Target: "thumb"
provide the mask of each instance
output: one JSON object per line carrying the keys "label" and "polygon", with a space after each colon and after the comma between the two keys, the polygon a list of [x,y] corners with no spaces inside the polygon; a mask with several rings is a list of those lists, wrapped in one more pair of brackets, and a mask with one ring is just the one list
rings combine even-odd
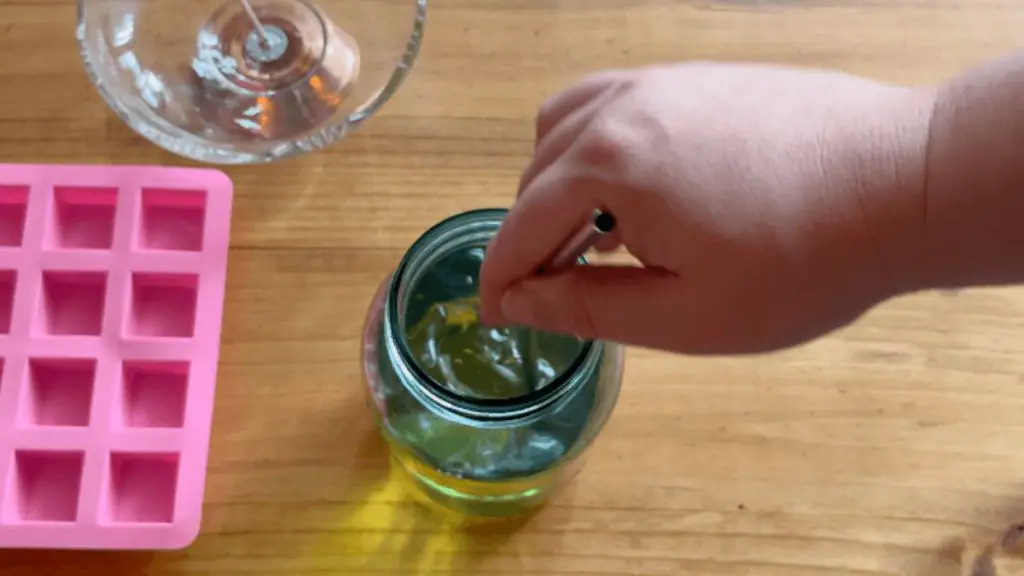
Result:
{"label": "thumb", "polygon": [[643,346],[651,345],[659,339],[656,334],[667,330],[665,315],[666,309],[677,297],[681,286],[678,276],[664,270],[629,266],[577,266],[565,271],[548,276],[533,276],[512,285],[505,293],[501,301],[502,313],[511,322],[546,331],[571,334],[590,339],[602,339]]}

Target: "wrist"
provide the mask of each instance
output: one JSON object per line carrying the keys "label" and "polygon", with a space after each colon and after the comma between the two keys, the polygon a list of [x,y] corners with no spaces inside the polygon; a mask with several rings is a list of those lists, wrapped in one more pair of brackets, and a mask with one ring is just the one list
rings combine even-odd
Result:
{"label": "wrist", "polygon": [[1024,282],[1024,226],[1019,223],[1024,216],[1024,103],[1024,53],[986,63],[944,84],[938,92],[931,129],[928,155],[926,228],[922,259],[926,288],[1002,285]]}
{"label": "wrist", "polygon": [[874,255],[875,271],[879,295],[882,299],[918,290],[927,284],[925,253],[929,135],[936,99],[936,90],[883,87],[876,98],[866,102],[856,124],[856,135],[849,157],[855,177],[853,185],[859,208],[863,238]]}

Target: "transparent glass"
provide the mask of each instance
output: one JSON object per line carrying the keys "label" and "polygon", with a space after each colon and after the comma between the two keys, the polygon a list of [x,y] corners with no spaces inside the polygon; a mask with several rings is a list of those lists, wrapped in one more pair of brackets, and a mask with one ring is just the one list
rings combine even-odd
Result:
{"label": "transparent glass", "polygon": [[499,228],[506,210],[479,210],[456,215],[431,228],[411,247],[394,273],[381,286],[370,305],[363,338],[364,373],[370,406],[393,457],[418,493],[441,508],[465,518],[493,518],[523,515],[542,505],[573,476],[585,451],[603,428],[616,403],[623,376],[624,349],[615,343],[584,340],[520,328],[502,329],[487,327],[475,321],[474,298],[478,298],[478,279],[485,248]]}
{"label": "transparent glass", "polygon": [[336,141],[378,111],[402,84],[419,52],[427,0],[231,0],[78,0],[77,36],[84,65],[93,83],[114,112],[137,133],[173,153],[202,162],[221,164],[246,164],[267,162],[323,148]]}

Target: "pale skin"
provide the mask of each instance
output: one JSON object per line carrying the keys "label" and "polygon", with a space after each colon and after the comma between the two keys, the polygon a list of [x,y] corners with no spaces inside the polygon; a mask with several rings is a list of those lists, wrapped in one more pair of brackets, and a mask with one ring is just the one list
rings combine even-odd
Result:
{"label": "pale skin", "polygon": [[[978,66],[935,86],[896,87],[839,72],[738,64],[690,63],[596,73],[548,101],[538,115],[535,153],[522,178],[517,199],[485,258],[481,279],[482,313],[486,323],[517,324],[687,354],[727,354],[767,352],[801,344],[852,322],[869,309],[895,296],[933,288],[1002,285],[1024,282],[1024,53]],[[618,230],[600,249],[625,248],[641,263],[637,266],[582,266],[546,276],[533,273],[595,208],[607,209],[618,217]]]}

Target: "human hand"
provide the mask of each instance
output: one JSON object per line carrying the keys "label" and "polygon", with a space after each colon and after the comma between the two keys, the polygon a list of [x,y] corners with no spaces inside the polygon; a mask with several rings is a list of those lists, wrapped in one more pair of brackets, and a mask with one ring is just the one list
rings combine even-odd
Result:
{"label": "human hand", "polygon": [[[923,221],[925,154],[933,91],[893,87],[840,73],[759,66],[694,63],[595,74],[549,101],[538,115],[535,155],[522,176],[517,200],[487,253],[481,274],[482,313],[486,322],[509,323],[685,353],[742,353],[767,351],[795,345],[846,324],[880,301],[913,286]],[[609,211],[617,217],[617,231],[598,248],[608,250],[623,246],[641,266],[581,266],[544,276],[534,273],[596,208]]]}

